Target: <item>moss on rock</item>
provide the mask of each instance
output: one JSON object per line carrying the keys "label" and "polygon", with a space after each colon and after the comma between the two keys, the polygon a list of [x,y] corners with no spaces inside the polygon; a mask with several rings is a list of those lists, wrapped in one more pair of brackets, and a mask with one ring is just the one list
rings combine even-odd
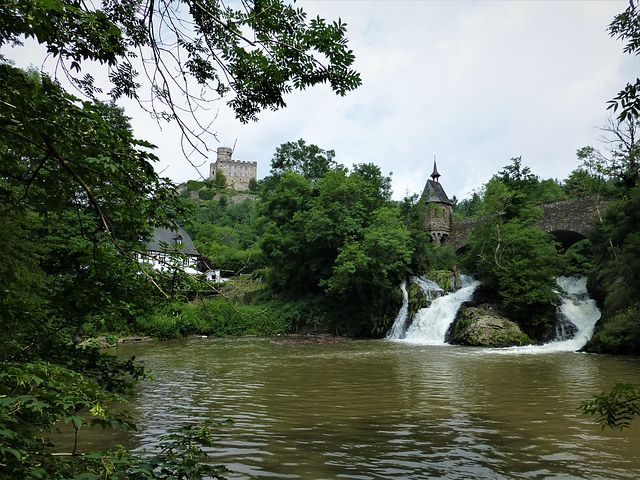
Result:
{"label": "moss on rock", "polygon": [[524,333],[516,323],[506,318],[495,306],[488,304],[484,304],[477,306],[470,306],[461,308],[451,333],[450,343],[469,346],[492,347],[502,347],[526,345],[532,343],[530,338]]}
{"label": "moss on rock", "polygon": [[427,297],[420,287],[414,283],[410,283],[407,287],[408,299],[408,315],[410,319],[413,319],[419,310],[426,307],[428,305],[428,301]]}
{"label": "moss on rock", "polygon": [[447,292],[454,292],[454,273],[450,270],[434,270],[425,275],[425,277],[432,280],[443,290]]}

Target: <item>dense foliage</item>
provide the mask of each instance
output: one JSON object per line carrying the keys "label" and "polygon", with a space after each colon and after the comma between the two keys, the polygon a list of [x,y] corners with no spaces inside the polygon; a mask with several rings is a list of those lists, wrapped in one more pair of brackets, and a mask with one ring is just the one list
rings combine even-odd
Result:
{"label": "dense foliage", "polygon": [[[136,261],[153,227],[173,225],[191,216],[174,185],[154,172],[152,145],[133,136],[127,117],[111,102],[122,96],[136,98],[158,118],[176,121],[194,147],[202,147],[196,135],[207,130],[210,120],[202,117],[204,103],[229,93],[229,104],[241,121],[253,120],[262,109],[284,107],[284,96],[290,91],[326,82],[339,95],[359,86],[359,75],[350,68],[355,57],[347,47],[344,24],[316,19],[308,21],[304,12],[282,1],[242,2],[242,10],[235,10],[216,0],[193,2],[127,0],[120,2],[81,2],[73,0],[54,0],[39,2],[0,1],[0,85],[0,234],[4,247],[0,255],[0,309],[3,327],[0,331],[0,477],[5,478],[218,478],[223,469],[203,463],[210,445],[209,427],[198,421],[171,432],[157,451],[144,456],[121,451],[83,455],[54,455],[47,438],[61,421],[77,430],[92,425],[134,427],[127,415],[114,405],[145,372],[131,360],[123,361],[101,352],[98,343],[85,339],[98,333],[131,328],[153,308],[184,293],[190,279],[174,270],[166,276]],[[44,73],[26,72],[11,66],[11,56],[24,54],[23,41],[37,41],[55,61],[56,71],[87,97],[84,101],[68,94],[56,80]],[[225,178],[217,178],[212,188],[223,187]],[[97,78],[86,72],[90,69],[103,77]],[[143,80],[136,70],[146,72]]]}
{"label": "dense foliage", "polygon": [[189,202],[193,207],[193,213],[185,227],[192,239],[199,253],[207,257],[210,267],[221,270],[222,276],[227,277],[243,274],[251,274],[254,270],[266,267],[263,256],[258,244],[262,233],[256,226],[258,197],[244,194],[237,195],[232,191],[219,190],[217,194],[211,199],[203,199]]}
{"label": "dense foliage", "polygon": [[307,145],[303,139],[300,139],[295,142],[288,142],[278,147],[272,159],[271,164],[270,177],[267,181],[274,179],[280,179],[285,172],[291,172],[296,173],[314,182],[322,178],[331,170],[339,166],[335,160],[335,151],[331,150],[326,151],[313,144]]}
{"label": "dense foliage", "polygon": [[79,342],[83,337],[98,331],[115,330],[133,319],[136,312],[148,306],[151,298],[163,296],[162,285],[134,260],[144,236],[155,225],[167,225],[175,215],[186,213],[172,184],[156,175],[151,164],[155,159],[144,142],[135,141],[123,112],[112,106],[73,99],[48,77],[0,64],[0,77],[5,86],[0,93],[0,156],[0,225],[5,248],[1,254],[0,307],[3,325],[0,335],[0,417],[3,448],[0,452],[5,478],[67,478],[92,468],[77,457],[52,458],[48,453],[46,434],[60,422],[72,423],[76,430],[89,424],[132,427],[125,413],[114,413],[109,405],[129,389],[132,380],[145,377],[142,369],[131,361],[119,361],[98,351],[97,345]]}
{"label": "dense foliage", "polygon": [[[162,0],[157,2],[143,0],[91,3],[70,0],[53,0],[45,2],[2,2],[0,9],[2,24],[0,44],[20,44],[25,37],[34,39],[60,60],[60,65],[75,85],[90,95],[100,93],[100,84],[89,74],[81,75],[84,61],[92,60],[108,67],[108,78],[112,86],[109,94],[113,99],[124,95],[142,99],[142,89],[149,91],[153,101],[150,106],[158,116],[178,121],[186,132],[193,133],[180,112],[185,108],[173,102],[182,96],[189,96],[188,107],[195,116],[203,103],[232,93],[228,102],[242,121],[252,120],[262,109],[277,109],[285,106],[284,95],[294,89],[301,89],[327,82],[336,93],[342,95],[360,85],[359,74],[350,68],[355,58],[347,46],[345,25],[339,21],[331,23],[319,18],[308,21],[304,11],[280,0],[243,1],[239,10],[219,0],[183,1]],[[145,72],[147,78],[140,78],[139,71]],[[207,125],[201,117],[197,125]]]}
{"label": "dense foliage", "polygon": [[328,168],[326,174],[317,180],[289,171],[281,175],[274,188],[264,191],[264,198],[260,208],[264,230],[261,247],[269,267],[269,282],[274,291],[289,298],[297,298],[324,293],[332,299],[333,307],[328,312],[345,331],[354,334],[370,334],[377,328],[383,327],[389,322],[388,297],[407,272],[412,253],[410,235],[401,221],[397,207],[390,201],[390,179],[381,175],[379,168],[371,164],[362,164],[354,167],[352,173],[343,167]]}
{"label": "dense foliage", "polygon": [[[208,425],[198,421],[169,433],[158,455],[138,456],[122,451],[82,456],[52,456],[46,436],[62,421],[77,430],[90,425],[135,428],[128,415],[114,406],[145,373],[133,360],[121,361],[103,353],[87,336],[131,329],[165,339],[198,332],[213,335],[282,333],[309,326],[358,335],[383,334],[397,310],[397,285],[409,274],[453,265],[453,251],[433,248],[424,229],[425,205],[416,196],[399,203],[391,201],[390,182],[375,165],[363,163],[348,170],[334,161],[335,153],[298,140],[281,146],[274,157],[271,175],[260,185],[260,200],[230,201],[223,174],[203,183],[191,182],[187,190],[197,192],[197,201],[185,202],[172,184],[154,172],[152,145],[134,138],[126,115],[112,103],[99,103],[101,81],[82,71],[88,59],[107,66],[110,101],[124,95],[142,100],[142,90],[148,88],[157,117],[177,121],[194,147],[204,124],[186,122],[173,99],[186,95],[194,116],[202,103],[230,92],[229,104],[242,122],[254,119],[262,108],[283,108],[286,92],[325,82],[340,95],[360,85],[359,75],[351,69],[354,58],[346,43],[344,25],[317,19],[308,22],[304,13],[282,1],[242,2],[242,10],[233,10],[218,0],[156,3],[136,0],[98,4],[53,0],[42,2],[0,2],[0,45],[17,47],[28,37],[45,46],[74,85],[88,95],[85,101],[71,96],[49,75],[15,69],[4,58],[0,66],[0,235],[5,248],[0,253],[0,461],[2,478],[218,478],[224,469],[202,463],[210,444]],[[635,137],[638,82],[628,85],[612,103],[626,129],[613,124],[614,146],[609,157],[587,146],[578,153],[584,164],[562,184],[537,178],[516,158],[470,199],[455,203],[457,217],[481,215],[463,259],[520,323],[539,336],[548,330],[558,268],[593,269],[591,282],[600,293],[605,316],[591,349],[619,353],[639,353],[640,187]],[[155,226],[167,226],[183,223],[212,265],[231,274],[255,273],[251,280],[268,279],[268,292],[242,296],[236,291],[195,304],[185,302],[191,279],[178,273],[166,277],[136,262],[145,239]],[[584,243],[562,261],[551,237],[533,228],[541,212],[535,203],[566,195],[600,193],[607,184],[612,201],[593,244],[596,257]],[[620,387],[584,407],[586,412],[602,414],[610,426],[624,426],[638,413],[636,386]],[[627,41],[627,52],[638,52],[638,8],[633,4],[611,24],[610,31]],[[147,78],[140,80],[135,63],[138,56],[143,63]],[[191,96],[192,84],[199,84],[205,96]],[[259,303],[267,298],[272,308],[267,310]]]}
{"label": "dense foliage", "polygon": [[603,224],[594,240],[595,264],[590,280],[590,285],[599,297],[603,310],[603,321],[599,327],[590,345],[590,349],[597,352],[640,354],[640,273],[640,185],[636,184],[629,188],[621,181],[618,189],[612,191],[612,199],[603,218]]}
{"label": "dense foliage", "polygon": [[[266,281],[264,295],[250,296],[253,307],[243,306],[243,312],[262,309],[266,316],[306,309],[305,315],[291,314],[290,331],[325,331],[378,336],[385,331],[396,312],[399,292],[396,287],[408,272],[424,273],[431,269],[448,268],[455,263],[453,251],[449,248],[435,249],[424,227],[426,205],[416,195],[399,202],[391,201],[390,180],[371,164],[356,165],[351,172],[334,161],[335,153],[300,140],[285,143],[276,150],[272,162],[271,175],[260,182],[260,197],[218,188],[212,200],[202,200],[201,191],[211,189],[210,181],[187,183],[188,197],[194,198],[194,214],[186,226],[196,246],[225,277],[242,275],[254,282]],[[202,308],[197,315],[200,320],[183,322],[180,331],[205,334],[231,331],[220,324],[220,330],[214,325],[215,321]],[[248,314],[247,323],[264,324],[263,314]],[[145,332],[154,332],[153,325],[164,315],[149,319]],[[235,333],[248,333],[252,327],[234,329]],[[256,332],[269,333],[258,326]],[[234,280],[234,289],[242,284]]]}
{"label": "dense foliage", "polygon": [[478,222],[470,234],[466,250],[462,258],[463,265],[481,279],[486,289],[497,297],[499,303],[533,338],[542,338],[553,327],[555,310],[553,305],[557,298],[557,287],[555,279],[560,272],[560,258],[552,235],[534,228],[542,215],[542,210],[533,203],[540,198],[540,191],[546,190],[548,182],[542,182],[530,172],[529,167],[523,167],[520,158],[516,158],[486,184],[479,212],[483,221]]}
{"label": "dense foliage", "polygon": [[[597,256],[590,282],[592,290],[596,292],[603,307],[603,316],[588,349],[599,352],[640,354],[640,278],[638,274],[640,247],[640,220],[638,216],[640,205],[640,165],[638,161],[639,146],[637,142],[638,118],[640,114],[640,78],[629,84],[610,102],[610,107],[619,114],[615,120],[611,120],[605,130],[609,135],[609,155],[605,155],[591,147],[581,152],[586,164],[602,175],[607,175],[616,180],[610,193],[612,201],[608,207],[598,237],[593,241]],[[640,416],[640,384],[617,384],[608,392],[604,392],[582,405],[584,413],[598,416],[602,427],[621,429],[629,426],[631,421]],[[637,2],[632,0],[627,9],[616,17],[609,27],[610,34],[626,42],[624,52],[636,55],[640,52],[640,8]]]}

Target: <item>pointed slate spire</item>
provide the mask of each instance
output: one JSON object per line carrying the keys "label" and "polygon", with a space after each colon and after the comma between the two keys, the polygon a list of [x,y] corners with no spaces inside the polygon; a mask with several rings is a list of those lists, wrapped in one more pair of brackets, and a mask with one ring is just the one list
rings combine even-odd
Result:
{"label": "pointed slate spire", "polygon": [[439,183],[439,180],[438,180],[441,175],[439,174],[437,170],[435,152],[434,154],[434,164],[433,171],[431,175],[432,180],[436,182],[437,183]]}
{"label": "pointed slate spire", "polygon": [[435,154],[434,155],[434,163],[433,172],[430,177],[432,178],[427,181],[423,194],[424,198],[427,203],[435,202],[436,203],[442,203],[446,204],[451,205],[451,202],[448,198],[442,186],[439,182],[440,175],[437,169]]}

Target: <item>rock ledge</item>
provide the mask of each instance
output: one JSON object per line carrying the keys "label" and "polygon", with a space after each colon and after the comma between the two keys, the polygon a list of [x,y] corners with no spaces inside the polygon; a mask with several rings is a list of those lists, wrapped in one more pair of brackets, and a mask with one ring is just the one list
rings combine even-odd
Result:
{"label": "rock ledge", "polygon": [[529,337],[523,333],[518,325],[504,316],[495,305],[487,304],[482,304],[475,306],[463,306],[460,310],[456,321],[451,329],[449,342],[453,344],[486,347],[504,347],[525,345],[532,343]]}

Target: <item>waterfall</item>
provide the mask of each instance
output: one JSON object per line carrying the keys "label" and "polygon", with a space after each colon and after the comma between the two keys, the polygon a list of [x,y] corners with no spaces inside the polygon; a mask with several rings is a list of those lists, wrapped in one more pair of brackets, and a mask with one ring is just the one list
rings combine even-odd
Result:
{"label": "waterfall", "polygon": [[[480,283],[465,275],[461,275],[461,288],[453,293],[446,294],[433,282],[414,276],[410,280],[419,286],[431,301],[430,305],[418,311],[412,323],[408,326],[408,295],[405,282],[400,286],[403,293],[403,304],[386,338],[392,340],[424,345],[444,345],[446,334],[462,303],[469,300]],[[559,295],[560,304],[557,308],[557,321],[556,338],[548,344],[538,346],[513,347],[502,349],[490,349],[494,351],[528,353],[557,352],[578,351],[587,343],[593,334],[596,323],[601,316],[594,300],[589,297],[586,284],[587,280],[586,276],[580,277],[559,277],[556,282],[565,293]]]}
{"label": "waterfall", "polygon": [[[461,288],[456,292],[434,298],[429,306],[418,311],[412,323],[407,328],[408,297],[407,302],[407,309],[402,308],[392,328],[387,336],[388,339],[401,341],[409,343],[429,345],[445,345],[445,335],[450,325],[453,321],[462,303],[469,300],[480,283],[465,275],[461,275]],[[420,283],[416,282],[421,288],[425,287],[432,288],[434,284],[437,289],[430,292],[443,292],[434,282],[432,286],[423,279]],[[401,323],[402,327],[396,327]],[[431,293],[430,297],[435,296]]]}
{"label": "waterfall", "polygon": [[411,276],[410,278],[412,282],[419,286],[423,293],[426,295],[429,300],[433,300],[436,296],[445,293],[436,282],[430,279],[427,279],[423,277]]}
{"label": "waterfall", "polygon": [[406,287],[406,281],[403,281],[400,287],[402,294],[403,303],[399,312],[395,319],[393,324],[386,337],[390,339],[393,338],[401,338],[404,336],[406,329],[406,323],[408,319],[408,293]]}
{"label": "waterfall", "polygon": [[549,343],[541,346],[521,347],[536,352],[551,352],[578,351],[591,339],[597,322],[601,314],[594,300],[590,298],[587,289],[587,276],[578,277],[557,277],[557,284],[566,292],[559,296],[560,301],[556,315],[558,322],[555,339]]}
{"label": "waterfall", "polygon": [[528,353],[533,354],[563,352],[576,352],[586,345],[592,336],[597,322],[601,314],[594,300],[590,298],[587,289],[587,276],[578,277],[558,277],[556,280],[559,286],[566,292],[559,295],[560,302],[556,311],[557,324],[556,331],[556,338],[550,342],[543,345],[532,345],[520,347],[513,347],[502,349],[491,349],[492,351],[506,354],[513,353]]}

